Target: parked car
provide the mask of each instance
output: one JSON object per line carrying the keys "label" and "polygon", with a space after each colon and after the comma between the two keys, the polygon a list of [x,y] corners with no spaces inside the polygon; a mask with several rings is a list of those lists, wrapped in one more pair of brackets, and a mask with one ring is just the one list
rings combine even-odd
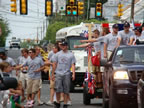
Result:
{"label": "parked car", "polygon": [[138,108],[144,108],[144,72],[143,70],[143,74],[142,74],[140,79],[139,80],[137,90],[137,96],[138,104]]}
{"label": "parked car", "polygon": [[102,61],[100,65],[105,66],[105,69],[103,77],[103,108],[118,108],[127,107],[125,108],[131,107],[136,108],[138,107],[137,100],[137,85],[139,78],[140,80],[141,75],[144,71],[144,45],[139,45],[135,46],[121,46],[114,50],[109,60],[107,61]]}

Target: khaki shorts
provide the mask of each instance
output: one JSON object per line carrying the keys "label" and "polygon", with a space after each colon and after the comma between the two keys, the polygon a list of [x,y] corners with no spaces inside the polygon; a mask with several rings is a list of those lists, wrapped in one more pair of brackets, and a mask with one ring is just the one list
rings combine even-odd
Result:
{"label": "khaki shorts", "polygon": [[107,51],[107,59],[109,60],[110,57],[112,53],[112,51]]}
{"label": "khaki shorts", "polygon": [[27,82],[28,78],[27,73],[24,73],[20,72],[19,79],[20,82],[21,80],[23,89],[26,89],[27,85]]}
{"label": "khaki shorts", "polygon": [[54,89],[55,87],[55,81],[51,80],[50,81],[50,89]]}
{"label": "khaki shorts", "polygon": [[40,88],[40,79],[34,79],[28,78],[27,92],[27,94],[30,94],[37,93]]}
{"label": "khaki shorts", "polygon": [[39,89],[43,88],[42,87],[42,79],[40,79],[39,85]]}

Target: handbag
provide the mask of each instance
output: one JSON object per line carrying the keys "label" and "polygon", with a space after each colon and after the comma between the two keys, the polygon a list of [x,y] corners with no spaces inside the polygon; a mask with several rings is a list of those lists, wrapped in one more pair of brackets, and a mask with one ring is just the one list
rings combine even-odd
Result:
{"label": "handbag", "polygon": [[100,55],[98,54],[96,55],[91,57],[91,61],[94,66],[100,66]]}

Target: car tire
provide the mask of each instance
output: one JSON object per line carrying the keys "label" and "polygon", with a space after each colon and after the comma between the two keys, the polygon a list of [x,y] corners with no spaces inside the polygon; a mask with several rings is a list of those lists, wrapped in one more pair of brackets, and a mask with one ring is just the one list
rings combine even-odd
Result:
{"label": "car tire", "polygon": [[89,95],[88,92],[88,84],[87,82],[84,86],[83,93],[83,104],[88,105],[89,105],[91,100]]}
{"label": "car tire", "polygon": [[109,98],[109,108],[120,108],[120,106],[116,100],[114,96],[113,89],[112,91],[112,86],[110,86],[109,95],[110,95]]}

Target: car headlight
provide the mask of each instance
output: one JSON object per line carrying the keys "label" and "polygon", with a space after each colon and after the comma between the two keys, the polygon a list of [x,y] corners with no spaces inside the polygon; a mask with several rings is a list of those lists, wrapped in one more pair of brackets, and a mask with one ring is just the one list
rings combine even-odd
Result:
{"label": "car headlight", "polygon": [[114,73],[114,79],[121,79],[119,80],[124,79],[129,79],[127,71],[118,71]]}

